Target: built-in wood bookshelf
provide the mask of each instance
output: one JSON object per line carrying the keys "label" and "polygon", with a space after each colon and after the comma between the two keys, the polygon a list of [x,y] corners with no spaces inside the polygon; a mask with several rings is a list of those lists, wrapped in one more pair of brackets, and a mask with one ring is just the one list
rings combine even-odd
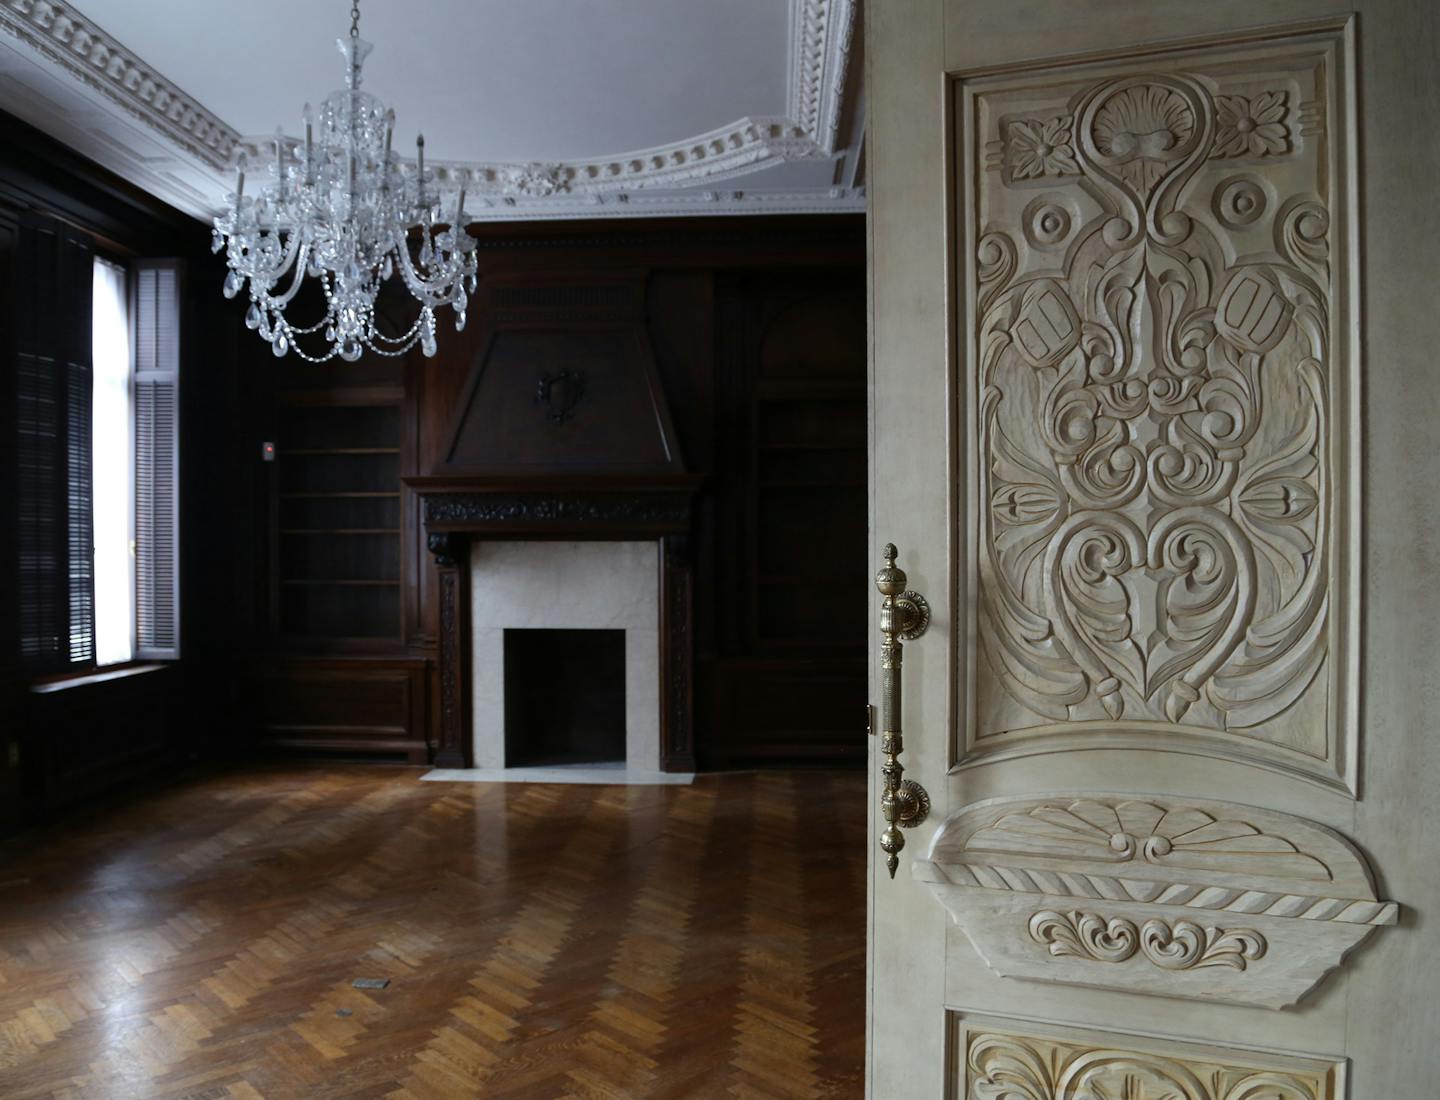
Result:
{"label": "built-in wood bookshelf", "polygon": [[275,487],[275,590],[272,597],[277,633],[285,641],[377,640],[400,641],[401,569],[401,423],[399,399],[358,403],[343,393],[324,404],[300,400],[284,404],[279,411]]}
{"label": "built-in wood bookshelf", "polygon": [[866,605],[864,546],[863,525],[866,512],[866,407],[862,387],[847,382],[761,379],[754,393],[753,509],[754,551],[754,626],[757,645],[776,648],[854,649],[863,628]]}

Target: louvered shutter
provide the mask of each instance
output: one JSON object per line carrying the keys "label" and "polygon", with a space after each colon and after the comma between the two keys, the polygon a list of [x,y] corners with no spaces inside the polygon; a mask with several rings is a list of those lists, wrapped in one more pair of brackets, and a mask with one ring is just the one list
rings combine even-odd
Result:
{"label": "louvered shutter", "polygon": [[17,505],[18,573],[21,659],[28,669],[42,669],[59,663],[64,626],[65,597],[57,548],[61,526],[60,404],[54,389],[54,358],[23,351],[17,355]]}
{"label": "louvered shutter", "polygon": [[94,661],[93,556],[90,467],[91,367],[90,326],[92,249],[89,240],[56,220],[36,215],[23,219],[19,236],[20,279],[16,288],[16,442],[17,484],[15,518],[17,530],[21,660],[32,673],[52,672]]}
{"label": "louvered shutter", "polygon": [[94,561],[92,455],[93,369],[93,247],[88,239],[66,228],[62,259],[63,308],[65,313],[63,386],[65,390],[66,526],[69,662],[73,665],[90,665],[95,657]]}
{"label": "louvered shutter", "polygon": [[178,261],[141,261],[132,268],[134,295],[132,314],[135,336],[135,508],[136,656],[147,660],[180,656],[178,510],[178,414],[180,315],[180,273]]}

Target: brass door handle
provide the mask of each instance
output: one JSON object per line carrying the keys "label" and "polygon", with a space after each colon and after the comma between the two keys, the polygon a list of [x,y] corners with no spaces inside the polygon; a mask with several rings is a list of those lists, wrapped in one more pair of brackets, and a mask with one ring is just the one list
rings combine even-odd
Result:
{"label": "brass door handle", "polygon": [[914,828],[928,817],[930,806],[929,794],[918,782],[903,779],[904,768],[899,758],[903,750],[902,717],[902,684],[903,640],[913,640],[923,635],[929,625],[930,608],[921,594],[906,589],[907,576],[895,563],[897,552],[895,545],[886,543],[883,553],[886,564],[876,573],[876,587],[884,597],[880,613],[880,628],[883,638],[881,650],[881,752],[883,756],[881,809],[887,823],[880,839],[890,877],[894,877],[898,864],[898,855],[906,843],[900,828]]}

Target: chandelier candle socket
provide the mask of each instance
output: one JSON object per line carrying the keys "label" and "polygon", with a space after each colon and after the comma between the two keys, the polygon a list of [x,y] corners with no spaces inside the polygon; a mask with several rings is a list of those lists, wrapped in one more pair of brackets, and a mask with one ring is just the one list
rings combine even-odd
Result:
{"label": "chandelier candle socket", "polygon": [[[358,360],[366,347],[381,355],[400,356],[418,343],[427,358],[436,352],[435,310],[452,305],[457,332],[465,327],[467,299],[476,286],[475,242],[465,230],[464,189],[447,212],[437,190],[427,191],[423,135],[417,138],[417,164],[412,175],[391,151],[395,113],[360,88],[362,65],[372,46],[359,38],[359,3],[354,4],[349,38],[336,39],[347,66],[347,87],[326,96],[317,114],[306,104],[303,150],[277,130],[269,179],[252,197],[245,194],[247,162],[243,152],[238,159],[236,187],[225,213],[214,219],[213,251],[226,251],[225,297],[234,298],[248,286],[250,304],[244,321],[282,357],[292,350],[306,361]],[[375,302],[380,286],[396,272],[422,309],[406,332],[392,338],[376,329]],[[327,310],[317,322],[298,328],[284,314],[307,275],[321,283]],[[326,350],[315,356],[299,346],[299,337],[323,338]]]}

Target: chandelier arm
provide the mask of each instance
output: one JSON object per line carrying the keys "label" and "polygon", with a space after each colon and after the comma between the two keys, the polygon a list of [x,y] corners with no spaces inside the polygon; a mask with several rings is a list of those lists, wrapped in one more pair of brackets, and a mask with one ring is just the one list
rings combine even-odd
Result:
{"label": "chandelier arm", "polygon": [[278,261],[273,266],[263,269],[252,263],[248,274],[240,261],[244,258],[233,256],[236,249],[233,236],[226,256],[232,269],[250,281],[252,290],[258,281],[267,293],[270,287],[289,269],[299,244],[293,231],[289,238],[285,238],[284,251]]}
{"label": "chandelier arm", "polygon": [[[295,296],[302,284],[308,255],[309,244],[301,244],[298,251],[292,260],[294,275],[289,288],[284,294],[278,297],[268,296],[272,309],[283,310]],[[294,240],[299,234],[292,230],[290,240]],[[282,268],[281,273],[286,269]]]}
{"label": "chandelier arm", "polygon": [[430,278],[423,275],[415,268],[410,258],[408,248],[401,247],[396,250],[401,262],[400,267],[403,280],[414,296],[432,306],[439,307],[452,302],[459,282],[467,274],[455,260],[451,259],[447,265],[455,270],[444,271]]}

